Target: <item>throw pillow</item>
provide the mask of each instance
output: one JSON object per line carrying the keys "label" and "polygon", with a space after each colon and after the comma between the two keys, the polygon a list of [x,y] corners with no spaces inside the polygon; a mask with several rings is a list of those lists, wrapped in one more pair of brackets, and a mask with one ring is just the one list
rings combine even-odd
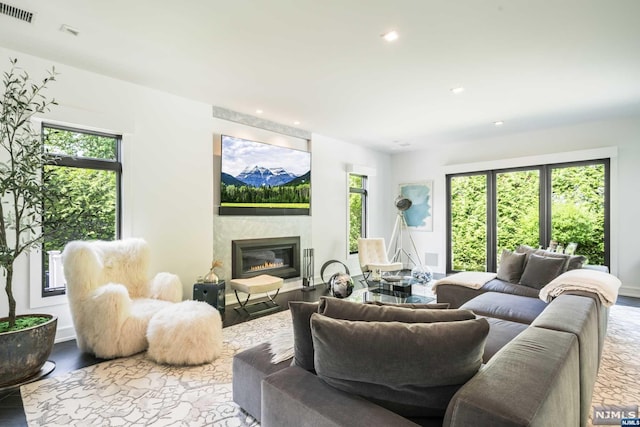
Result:
{"label": "throw pillow", "polygon": [[542,288],[566,270],[566,259],[555,257],[545,257],[534,254],[530,254],[520,281],[521,285],[527,286],[538,289]]}
{"label": "throw pillow", "polygon": [[[573,255],[561,254],[541,249],[535,249],[529,246],[525,245],[519,245],[516,252],[525,254],[527,258],[532,253],[543,256],[558,257],[563,257],[569,260],[565,271],[582,268],[585,263],[586,263],[587,259],[585,256],[579,255]],[[525,265],[526,267],[526,260]]]}
{"label": "throw pillow", "polygon": [[517,253],[504,249],[501,256],[496,278],[505,281],[516,284],[519,283],[521,277],[524,269],[526,254],[524,253]]}
{"label": "throw pillow", "polygon": [[319,302],[314,303],[297,301],[291,301],[288,303],[292,319],[292,325],[294,341],[294,358],[292,364],[296,365],[310,372],[314,372],[314,352],[310,326],[310,319],[312,314],[318,312]]}
{"label": "throw pillow", "polygon": [[578,269],[582,268],[587,261],[587,257],[586,257],[582,255],[567,255],[569,256],[569,260],[568,265],[566,271]]}
{"label": "throw pillow", "polygon": [[453,321],[475,319],[474,313],[468,310],[452,309],[453,310],[431,309],[418,309],[414,310],[395,306],[381,306],[369,304],[365,304],[336,298],[322,297],[320,300],[319,313],[329,317],[340,319],[358,321],[381,321],[388,322],[393,321],[409,323],[425,323]]}
{"label": "throw pillow", "polygon": [[538,255],[543,257],[552,258],[559,258],[564,260],[564,265],[562,271],[563,272],[567,271],[567,268],[570,260],[570,256],[568,255],[552,252],[540,249],[534,252],[535,255]]}
{"label": "throw pillow", "polygon": [[314,313],[310,319],[315,353],[315,364],[317,375],[331,386],[343,391],[359,395],[401,415],[409,417],[443,416],[453,394],[478,371],[482,363],[484,347],[489,330],[487,319],[429,323],[368,322],[333,319]]}
{"label": "throw pillow", "polygon": [[391,306],[404,308],[417,309],[450,309],[450,303],[394,303],[379,301],[368,301],[365,303],[381,306]]}

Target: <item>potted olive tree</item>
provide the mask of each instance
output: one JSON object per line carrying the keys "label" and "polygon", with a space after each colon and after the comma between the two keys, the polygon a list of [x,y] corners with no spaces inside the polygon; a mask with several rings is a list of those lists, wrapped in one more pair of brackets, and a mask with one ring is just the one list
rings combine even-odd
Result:
{"label": "potted olive tree", "polygon": [[[40,133],[32,128],[31,120],[34,115],[45,113],[51,106],[56,104],[55,100],[48,100],[44,93],[49,83],[55,80],[55,69],[51,69],[43,80],[34,81],[27,72],[19,68],[16,59],[10,59],[10,70],[3,73],[3,92],[0,97],[0,270],[4,278],[9,310],[8,317],[0,318],[0,387],[18,383],[38,374],[45,363],[53,347],[57,318],[44,314],[16,315],[16,302],[13,291],[15,262],[17,258],[31,251],[42,239],[43,206],[47,196],[42,178],[42,172],[45,159]],[[29,286],[22,278],[18,286]]]}

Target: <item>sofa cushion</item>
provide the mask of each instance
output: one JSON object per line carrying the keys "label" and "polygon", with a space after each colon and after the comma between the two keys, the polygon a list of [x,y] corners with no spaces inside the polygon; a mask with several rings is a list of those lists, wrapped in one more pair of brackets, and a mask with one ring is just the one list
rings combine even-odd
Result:
{"label": "sofa cushion", "polygon": [[498,353],[469,381],[462,387],[449,404],[443,426],[499,426],[522,427],[545,426],[580,426],[579,358],[577,340],[573,334],[533,327],[529,327]]}
{"label": "sofa cushion", "polygon": [[489,325],[486,319],[479,319],[449,322],[423,323],[375,322],[352,321],[328,318],[314,313],[310,319],[315,352],[315,367],[318,376],[330,385],[343,391],[360,395],[404,416],[440,416],[444,414],[449,401],[458,388],[475,375],[481,365],[485,342],[489,331]]}
{"label": "sofa cushion", "polygon": [[412,309],[400,306],[364,304],[360,303],[336,298],[322,297],[320,301],[318,312],[326,316],[339,319],[357,321],[379,321],[384,322],[393,321],[411,323],[421,323],[442,322],[474,319],[475,315],[471,311],[455,309],[453,310],[431,309]]}
{"label": "sofa cushion", "polygon": [[450,309],[450,303],[395,303],[379,301],[367,301],[366,304],[371,304],[381,306],[392,306],[404,308],[419,309]]}
{"label": "sofa cushion", "polygon": [[526,245],[520,245],[516,248],[516,252],[521,253],[525,253],[526,257],[525,265],[528,260],[529,255],[532,254],[549,257],[555,257],[562,258],[567,260],[565,271],[582,268],[588,259],[584,256],[580,255],[574,255],[562,254],[541,249],[536,249]]}
{"label": "sofa cushion", "polygon": [[490,330],[487,339],[483,356],[483,363],[487,363],[494,355],[523,331],[528,328],[527,324],[502,319],[487,317],[490,326]]}
{"label": "sofa cushion", "polygon": [[314,353],[310,325],[310,319],[312,314],[318,312],[319,303],[315,302],[289,301],[289,306],[292,319],[292,324],[294,339],[294,355],[293,364],[309,371],[314,372]]}
{"label": "sofa cushion", "polygon": [[524,269],[526,254],[514,252],[504,249],[502,253],[497,274],[497,279],[503,280],[515,284],[519,283],[521,277]]}
{"label": "sofa cushion", "polygon": [[313,313],[319,312],[328,317],[351,320],[376,321],[395,321],[411,323],[420,322],[426,323],[430,322],[449,321],[474,319],[475,315],[471,311],[461,310],[443,310],[444,305],[427,304],[425,309],[423,304],[384,305],[372,304],[364,304],[357,302],[328,297],[323,297],[320,301],[315,303],[296,301],[290,301],[289,306],[292,318],[294,338],[294,357],[293,364],[299,366],[308,371],[314,372],[314,352],[310,326],[310,318]]}
{"label": "sofa cushion", "polygon": [[[359,396],[333,388],[316,376],[295,366],[291,366],[266,378],[262,383],[262,405],[261,422],[262,426],[298,426],[331,427],[345,426],[354,427],[389,426],[406,427],[418,427],[418,425],[403,417]],[[438,426],[442,427],[442,419],[438,419]]]}
{"label": "sofa cushion", "polygon": [[533,298],[516,295],[506,294],[494,292],[487,292],[474,298],[461,306],[461,309],[472,310],[477,316],[484,316],[502,319],[526,324],[530,324],[549,304],[537,298]]}
{"label": "sofa cushion", "polygon": [[597,375],[600,356],[599,347],[599,333],[598,304],[594,298],[574,295],[561,295],[552,301],[544,311],[532,322],[531,326],[572,333],[578,338],[579,355],[581,410],[581,425],[586,425],[588,420],[591,406],[591,399]]}
{"label": "sofa cushion", "polygon": [[494,279],[494,280],[487,282],[481,289],[487,292],[499,292],[501,293],[517,295],[534,298],[539,298],[539,290],[531,287],[518,284],[515,284],[504,281],[498,279]]}
{"label": "sofa cushion", "polygon": [[262,343],[258,345],[243,351],[234,356],[232,364],[232,381],[233,385],[232,390],[233,401],[258,420],[260,420],[261,412],[261,399],[260,386],[263,379],[276,372],[285,369],[291,365],[290,359],[276,364],[271,362],[271,355],[268,348],[269,343]]}
{"label": "sofa cushion", "polygon": [[546,285],[566,270],[567,259],[556,257],[545,257],[534,254],[530,254],[520,281],[521,285],[529,286],[538,289],[540,289]]}

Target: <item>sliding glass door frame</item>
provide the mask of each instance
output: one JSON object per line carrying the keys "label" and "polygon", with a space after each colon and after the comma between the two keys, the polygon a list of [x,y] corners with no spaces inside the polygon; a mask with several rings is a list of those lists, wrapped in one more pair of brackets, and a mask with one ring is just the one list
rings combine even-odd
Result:
{"label": "sliding glass door frame", "polygon": [[486,222],[487,235],[486,250],[486,259],[487,271],[496,271],[498,262],[497,247],[497,176],[502,173],[535,170],[539,170],[539,245],[545,247],[551,239],[552,227],[552,173],[554,169],[600,164],[604,164],[604,253],[605,265],[610,266],[610,158],[542,165],[537,165],[464,173],[446,174],[446,216],[447,220],[446,235],[446,248],[447,252],[446,263],[446,274],[457,272],[453,270],[452,259],[452,207],[451,180],[456,177],[482,175],[486,176],[487,183],[486,206],[487,215]]}

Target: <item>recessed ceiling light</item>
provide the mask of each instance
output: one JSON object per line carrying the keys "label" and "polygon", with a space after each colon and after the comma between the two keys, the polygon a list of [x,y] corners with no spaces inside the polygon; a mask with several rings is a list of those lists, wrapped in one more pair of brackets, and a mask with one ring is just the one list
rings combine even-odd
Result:
{"label": "recessed ceiling light", "polygon": [[502,121],[496,121],[492,123],[496,126],[500,126],[504,125],[504,122]]}
{"label": "recessed ceiling light", "polygon": [[263,112],[263,110],[261,109],[257,109],[256,112],[258,114],[262,114]]}
{"label": "recessed ceiling light", "polygon": [[300,122],[298,121],[294,121],[293,124],[296,125],[300,125]]}
{"label": "recessed ceiling light", "polygon": [[458,87],[455,87],[450,89],[450,91],[454,94],[459,94],[465,91],[464,87],[460,87],[462,86]]}
{"label": "recessed ceiling light", "polygon": [[397,40],[399,36],[399,35],[396,30],[392,30],[382,34],[381,37],[385,39],[387,42],[391,42]]}
{"label": "recessed ceiling light", "polygon": [[64,24],[60,27],[60,31],[67,33],[74,36],[78,36],[80,32],[79,30],[66,24]]}

